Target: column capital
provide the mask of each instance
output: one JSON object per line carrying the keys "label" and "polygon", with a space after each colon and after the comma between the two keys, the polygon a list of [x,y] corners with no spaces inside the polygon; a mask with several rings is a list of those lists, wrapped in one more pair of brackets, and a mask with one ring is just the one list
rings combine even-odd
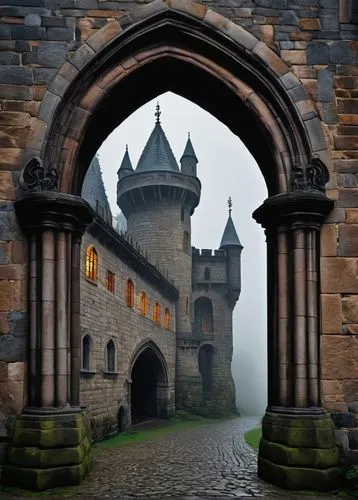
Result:
{"label": "column capital", "polygon": [[292,227],[292,224],[314,225],[319,227],[323,223],[324,219],[330,212],[334,205],[334,201],[328,198],[323,193],[309,191],[293,192],[279,194],[266,199],[262,205],[254,211],[253,218],[266,229],[275,229],[280,226]]}
{"label": "column capital", "polygon": [[20,199],[15,202],[15,210],[24,232],[29,233],[36,231],[51,230],[71,232],[82,235],[86,228],[92,221],[94,217],[93,211],[87,202],[78,196],[62,193],[44,191],[29,194]]}

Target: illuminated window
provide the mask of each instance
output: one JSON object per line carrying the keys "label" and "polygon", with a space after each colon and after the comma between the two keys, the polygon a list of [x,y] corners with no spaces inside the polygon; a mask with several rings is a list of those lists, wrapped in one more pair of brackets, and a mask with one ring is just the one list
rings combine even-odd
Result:
{"label": "illuminated window", "polygon": [[140,302],[140,311],[142,315],[147,316],[148,316],[148,298],[145,292],[143,292],[141,293]]}
{"label": "illuminated window", "polygon": [[91,280],[93,281],[97,281],[98,275],[98,257],[97,252],[94,247],[92,245],[87,248],[86,253],[86,257],[85,274],[86,278]]}
{"label": "illuminated window", "polygon": [[112,339],[107,343],[106,350],[106,358],[107,371],[110,372],[115,372],[115,345]]}
{"label": "illuminated window", "polygon": [[170,328],[170,313],[168,308],[166,308],[164,314],[164,325],[163,323],[164,328],[169,330]]}
{"label": "illuminated window", "polygon": [[115,274],[109,270],[107,270],[107,288],[110,292],[114,293],[115,291]]}
{"label": "illuminated window", "polygon": [[206,281],[210,280],[210,270],[207,266],[204,271],[204,280],[206,280]]}
{"label": "illuminated window", "polygon": [[127,283],[126,292],[126,300],[127,306],[133,308],[134,306],[134,285],[132,281],[133,280],[128,279]]}
{"label": "illuminated window", "polygon": [[89,335],[85,335],[82,340],[82,370],[90,371],[90,359],[91,341]]}
{"label": "illuminated window", "polygon": [[160,324],[160,320],[161,320],[160,316],[161,316],[160,306],[158,302],[157,301],[154,307],[153,321],[158,324]]}

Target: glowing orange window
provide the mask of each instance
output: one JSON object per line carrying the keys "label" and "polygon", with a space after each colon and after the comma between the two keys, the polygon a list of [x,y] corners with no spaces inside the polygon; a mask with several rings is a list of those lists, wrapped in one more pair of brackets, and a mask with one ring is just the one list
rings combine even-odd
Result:
{"label": "glowing orange window", "polygon": [[170,328],[170,312],[168,308],[166,308],[164,314],[164,328],[169,330]]}
{"label": "glowing orange window", "polygon": [[98,275],[98,257],[97,252],[94,247],[93,245],[92,245],[87,248],[86,252],[85,273],[86,278],[91,280],[93,281],[97,281]]}
{"label": "glowing orange window", "polygon": [[110,292],[114,293],[115,291],[115,274],[109,270],[107,270],[107,288]]}
{"label": "glowing orange window", "polygon": [[134,285],[131,279],[128,279],[127,283],[126,292],[126,300],[127,306],[133,308],[134,306]]}
{"label": "glowing orange window", "polygon": [[147,316],[148,316],[148,298],[145,292],[143,292],[141,293],[140,304],[140,311],[142,315]]}
{"label": "glowing orange window", "polygon": [[160,324],[161,316],[160,318],[161,314],[160,306],[158,302],[157,301],[154,307],[153,320],[153,321],[158,324]]}

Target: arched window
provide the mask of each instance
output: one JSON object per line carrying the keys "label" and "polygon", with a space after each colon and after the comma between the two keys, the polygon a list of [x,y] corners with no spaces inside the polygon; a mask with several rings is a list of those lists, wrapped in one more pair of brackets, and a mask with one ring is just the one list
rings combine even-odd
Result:
{"label": "arched window", "polygon": [[98,257],[97,252],[93,245],[92,245],[87,248],[86,253],[85,274],[86,278],[93,281],[97,281],[98,275]]}
{"label": "arched window", "polygon": [[204,271],[204,280],[208,281],[209,279],[210,281],[210,268],[206,267]]}
{"label": "arched window", "polygon": [[164,322],[163,324],[164,328],[169,330],[170,328],[170,312],[168,308],[166,308],[164,314]]}
{"label": "arched window", "polygon": [[91,340],[89,336],[90,335],[85,335],[82,340],[82,370],[90,371],[90,360]]}
{"label": "arched window", "polygon": [[134,285],[131,279],[128,279],[126,289],[126,300],[127,306],[133,308],[134,306]]}
{"label": "arched window", "polygon": [[115,291],[115,274],[109,270],[107,270],[107,288],[110,292],[114,293]]}
{"label": "arched window", "polygon": [[154,307],[153,320],[155,323],[160,324],[161,316],[160,318],[161,314],[160,306],[158,302],[156,302]]}
{"label": "arched window", "polygon": [[206,297],[200,297],[195,301],[194,306],[194,316],[195,328],[201,332],[212,332],[213,328],[213,311],[212,304],[210,299]]}
{"label": "arched window", "polygon": [[148,316],[148,298],[145,292],[144,291],[141,293],[140,302],[140,311],[142,315],[147,316]]}
{"label": "arched window", "polygon": [[115,372],[115,345],[112,339],[107,343],[106,350],[107,371],[110,372]]}

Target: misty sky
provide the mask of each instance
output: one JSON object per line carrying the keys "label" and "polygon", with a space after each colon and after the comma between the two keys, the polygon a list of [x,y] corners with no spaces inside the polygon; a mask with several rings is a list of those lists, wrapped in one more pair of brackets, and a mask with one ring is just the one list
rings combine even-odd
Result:
{"label": "misty sky", "polygon": [[158,99],[161,107],[161,123],[178,163],[184,149],[189,131],[198,160],[198,176],[202,184],[201,201],[192,218],[192,245],[198,248],[218,248],[228,216],[227,200],[231,195],[233,203],[232,217],[244,249],[242,253],[242,291],[234,312],[234,345],[233,374],[236,386],[238,408],[241,414],[263,414],[266,406],[266,253],[264,231],[252,218],[252,213],[267,196],[267,189],[257,164],[239,138],[224,125],[200,107],[169,91],[143,106],[124,121],[104,142],[98,152],[107,194],[113,214],[117,214],[116,195],[117,173],[127,144],[134,169],[156,121],[153,113]]}

